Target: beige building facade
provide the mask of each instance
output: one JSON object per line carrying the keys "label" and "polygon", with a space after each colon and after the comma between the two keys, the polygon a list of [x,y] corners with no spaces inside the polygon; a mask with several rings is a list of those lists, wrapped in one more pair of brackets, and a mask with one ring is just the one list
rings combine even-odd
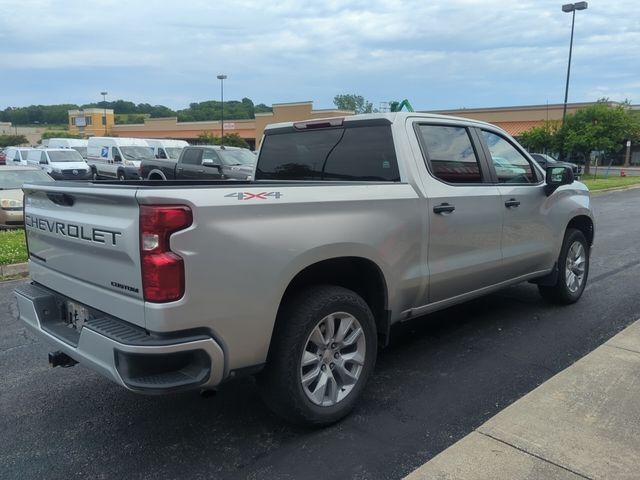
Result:
{"label": "beige building facade", "polygon": [[[445,110],[430,111],[429,113],[434,113],[461,117],[473,119],[490,123],[500,127],[515,137],[534,127],[541,126],[547,121],[562,121],[564,104],[547,104],[543,105],[538,105],[507,107],[500,107]],[[589,107],[596,102],[588,102],[586,103],[577,103],[567,104],[567,114],[575,113],[579,109]],[[608,102],[612,106],[618,105],[616,102]]]}
{"label": "beige building facade", "polygon": [[[484,121],[497,125],[516,137],[531,128],[542,125],[547,121],[562,121],[563,103],[508,107],[470,108],[429,111],[433,113],[463,117]],[[353,115],[354,112],[335,109],[314,109],[311,101],[273,104],[271,113],[256,113],[255,119],[243,120],[224,120],[224,134],[235,133],[247,141],[252,148],[258,148],[267,124]],[[177,117],[157,118],[146,118],[142,124],[113,124],[113,110],[107,109],[106,122],[107,135],[123,137],[146,138],[166,138],[181,139],[191,142],[197,141],[199,135],[206,133],[219,137],[222,133],[222,123],[218,121],[190,122],[179,122]],[[69,110],[69,132],[85,136],[105,135],[104,110],[100,109]],[[593,105],[595,102],[567,104],[567,114],[573,113],[579,109]],[[614,102],[609,103],[613,106],[618,104]],[[85,125],[81,128],[83,121]]]}
{"label": "beige building facade", "polygon": [[68,111],[68,123],[69,133],[85,138],[93,136],[107,136],[112,134],[114,123],[114,111],[111,109],[90,108],[82,110],[72,110]]}

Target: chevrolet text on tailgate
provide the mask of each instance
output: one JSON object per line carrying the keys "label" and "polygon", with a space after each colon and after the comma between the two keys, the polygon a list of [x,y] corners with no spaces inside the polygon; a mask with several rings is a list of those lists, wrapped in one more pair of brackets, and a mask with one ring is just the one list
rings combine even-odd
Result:
{"label": "chevrolet text on tailgate", "polygon": [[587,280],[594,227],[588,188],[574,180],[571,168],[560,164],[543,171],[506,132],[483,122],[428,114],[394,113],[272,125],[266,130],[252,181],[200,181],[63,183],[25,186],[25,217],[32,283],[16,289],[20,319],[56,347],[50,358],[52,365],[85,364],[131,391],[154,394],[192,389],[208,390],[242,374],[255,374],[264,399],[279,415],[299,424],[321,426],[340,420],[355,406],[374,367],[377,349],[387,343],[391,325],[524,281],[536,282],[543,298],[566,305],[579,300]]}

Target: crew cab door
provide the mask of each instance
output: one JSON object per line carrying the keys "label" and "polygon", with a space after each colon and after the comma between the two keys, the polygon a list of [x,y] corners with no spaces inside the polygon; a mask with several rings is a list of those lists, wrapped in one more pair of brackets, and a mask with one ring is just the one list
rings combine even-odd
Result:
{"label": "crew cab door", "polygon": [[176,168],[176,179],[222,179],[221,168],[216,167],[215,165],[221,166],[221,161],[214,149],[208,148],[192,148],[184,151]]}
{"label": "crew cab door", "polygon": [[545,205],[548,198],[544,191],[544,180],[542,175],[514,142],[498,131],[479,129],[478,134],[492,170],[492,174],[500,192],[504,217],[501,243],[504,281],[540,271],[547,270],[553,265],[557,254],[554,250],[553,231],[550,219]]}
{"label": "crew cab door", "polygon": [[428,210],[427,264],[429,273],[429,303],[439,302],[495,284],[499,281],[502,258],[500,246],[502,227],[503,207],[498,187],[492,183],[485,157],[477,152],[477,138],[470,129],[464,126],[418,122],[413,126],[418,137],[428,174],[425,178],[425,188],[428,201],[425,206]]}

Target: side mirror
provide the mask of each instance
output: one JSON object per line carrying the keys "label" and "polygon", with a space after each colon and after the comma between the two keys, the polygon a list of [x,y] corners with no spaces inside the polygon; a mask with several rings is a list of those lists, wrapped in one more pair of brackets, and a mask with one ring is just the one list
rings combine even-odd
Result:
{"label": "side mirror", "polygon": [[47,160],[43,159],[40,159],[39,164],[43,164],[45,165],[47,164]]}
{"label": "side mirror", "polygon": [[574,179],[573,171],[571,166],[556,166],[547,167],[546,172],[546,184],[545,191],[547,195],[551,195],[559,186],[573,183]]}
{"label": "side mirror", "polygon": [[202,165],[205,166],[209,167],[216,168],[219,170],[223,169],[221,165],[214,162],[214,160],[210,159],[205,159],[203,160],[202,161]]}
{"label": "side mirror", "polygon": [[122,162],[122,157],[121,159],[120,155],[115,155],[114,158],[114,162],[118,163],[121,162]]}

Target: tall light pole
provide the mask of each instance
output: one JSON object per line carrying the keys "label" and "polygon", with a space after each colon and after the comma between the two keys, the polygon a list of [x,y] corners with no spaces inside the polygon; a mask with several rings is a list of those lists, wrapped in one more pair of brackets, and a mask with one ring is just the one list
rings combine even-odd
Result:
{"label": "tall light pole", "polygon": [[216,76],[221,82],[221,145],[223,145],[224,141],[224,94],[223,85],[224,81],[227,77],[227,75],[221,74],[220,74]]}
{"label": "tall light pole", "polygon": [[108,93],[107,91],[103,91],[99,93],[103,96],[104,120],[104,135],[106,138],[107,134],[107,124],[106,105],[106,96]]}
{"label": "tall light pole", "polygon": [[563,126],[565,121],[567,106],[569,83],[572,52],[573,36],[574,32],[575,14],[576,10],[587,10],[588,4],[585,0],[580,2],[570,4],[566,4],[562,6],[562,11],[566,13],[572,13],[572,22],[570,44],[568,63],[566,82],[564,102],[563,111]]}

